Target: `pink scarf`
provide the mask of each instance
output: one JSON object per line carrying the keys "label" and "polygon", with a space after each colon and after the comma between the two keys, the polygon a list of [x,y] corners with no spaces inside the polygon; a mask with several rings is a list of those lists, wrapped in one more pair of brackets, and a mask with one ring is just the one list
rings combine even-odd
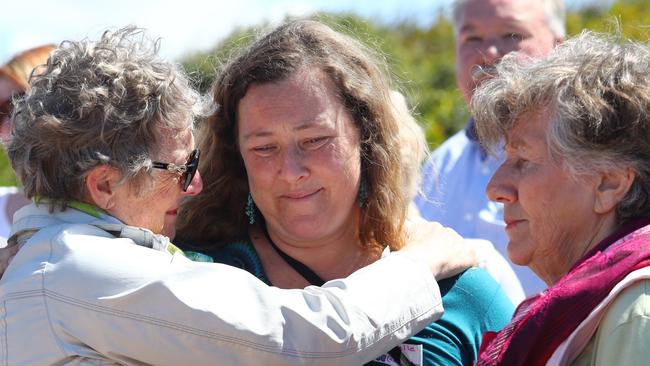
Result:
{"label": "pink scarf", "polygon": [[644,218],[628,223],[600,243],[571,269],[560,281],[541,294],[526,300],[518,307],[510,323],[498,333],[486,333],[483,338],[479,357],[475,365],[480,366],[504,365],[513,366],[527,366],[544,365],[556,349],[609,293],[614,286],[630,272],[650,265],[650,219]]}

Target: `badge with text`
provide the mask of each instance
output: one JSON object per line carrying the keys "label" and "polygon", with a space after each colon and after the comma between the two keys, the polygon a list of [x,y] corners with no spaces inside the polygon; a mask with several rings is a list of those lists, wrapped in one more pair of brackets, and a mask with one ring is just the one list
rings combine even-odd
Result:
{"label": "badge with text", "polygon": [[[423,356],[422,345],[408,344],[401,344],[400,347],[403,355],[407,357],[410,362],[415,366],[419,366],[423,365]],[[395,360],[388,354],[385,354],[375,359],[375,361],[385,365],[394,366],[400,366],[399,362]]]}

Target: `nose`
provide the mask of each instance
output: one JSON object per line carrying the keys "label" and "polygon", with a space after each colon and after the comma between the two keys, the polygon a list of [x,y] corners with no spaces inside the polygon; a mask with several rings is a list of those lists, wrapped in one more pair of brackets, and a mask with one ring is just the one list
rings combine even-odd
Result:
{"label": "nose", "polygon": [[510,181],[508,173],[504,163],[497,169],[491,178],[486,188],[486,196],[492,201],[503,203],[514,203],[517,199],[517,193],[514,184]]}
{"label": "nose", "polygon": [[281,164],[278,173],[280,177],[288,182],[295,182],[300,180],[307,176],[309,172],[304,163],[304,152],[297,146],[292,146],[287,148],[283,151]]}
{"label": "nose", "polygon": [[501,48],[497,40],[491,40],[486,42],[487,43],[483,51],[483,61],[484,65],[494,65],[501,59],[503,55],[501,51]]}
{"label": "nose", "polygon": [[187,191],[183,192],[184,195],[189,196],[193,196],[197,195],[201,192],[203,188],[203,184],[201,176],[199,171],[197,170],[192,180],[192,181],[188,187]]}

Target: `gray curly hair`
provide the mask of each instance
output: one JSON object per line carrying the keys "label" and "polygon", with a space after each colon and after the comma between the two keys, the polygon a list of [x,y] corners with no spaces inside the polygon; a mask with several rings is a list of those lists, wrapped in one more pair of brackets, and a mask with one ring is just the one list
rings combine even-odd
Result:
{"label": "gray curly hair", "polygon": [[160,152],[162,136],[192,128],[194,119],[210,110],[210,101],[200,96],[190,85],[188,79],[178,66],[163,60],[157,54],[159,42],[148,39],[142,30],[131,26],[115,31],[106,31],[99,41],[65,41],[52,53],[43,72],[31,80],[31,89],[24,98],[18,101],[14,109],[12,135],[8,153],[12,166],[22,182],[27,197],[47,198],[53,206],[63,207],[68,201],[85,199],[85,177],[92,167],[102,164],[107,164],[119,170],[123,177],[122,182],[129,184],[138,191],[151,187],[151,156]]}
{"label": "gray curly hair", "polygon": [[631,167],[636,175],[632,187],[617,208],[617,219],[621,222],[650,215],[650,93],[650,49],[647,45],[589,32],[584,33],[560,45],[548,57],[538,60],[522,60],[510,55],[505,57],[497,67],[496,77],[483,83],[474,95],[471,106],[480,139],[486,147],[497,147],[521,116],[527,112],[546,111],[553,122],[547,133],[549,148],[554,157],[563,161],[570,171],[577,175],[603,171],[618,167]]}

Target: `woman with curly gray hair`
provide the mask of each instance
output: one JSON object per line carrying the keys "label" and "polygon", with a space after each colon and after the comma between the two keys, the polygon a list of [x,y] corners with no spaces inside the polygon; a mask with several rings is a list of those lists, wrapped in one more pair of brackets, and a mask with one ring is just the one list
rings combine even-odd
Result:
{"label": "woman with curly gray hair", "polygon": [[550,286],[545,292],[522,303],[509,325],[484,347],[478,365],[642,365],[649,359],[650,311],[650,143],[650,48],[646,45],[585,32],[561,45],[549,56],[538,61],[520,60],[515,56],[505,58],[498,66],[496,77],[482,85],[473,96],[472,107],[480,137],[484,144],[494,147],[505,141],[506,159],[491,179],[486,192],[490,199],[504,204],[509,256],[514,263],[528,266]]}
{"label": "woman with curly gray hair", "polygon": [[[194,146],[193,119],[212,110],[211,104],[194,91],[180,68],[156,56],[158,46],[133,27],[114,32],[106,32],[99,41],[65,42],[52,53],[43,71],[31,81],[31,89],[17,102],[13,115],[13,139],[8,151],[14,168],[24,185],[26,195],[36,201],[16,213],[8,248],[0,250],[2,269],[6,268],[0,283],[2,359],[8,365],[101,364],[194,365],[305,364],[360,364],[394,346],[441,315],[440,298],[434,275],[444,279],[472,262],[453,254],[462,244],[456,234],[433,224],[418,236],[432,234],[443,243],[431,245],[428,238],[415,240],[411,247],[347,278],[319,287],[289,292],[269,287],[243,271],[226,265],[190,262],[163,234],[172,235],[181,199],[200,193],[203,182],[198,172],[199,152]],[[436,250],[446,251],[445,259],[430,257]],[[18,251],[6,267],[7,256]]]}

